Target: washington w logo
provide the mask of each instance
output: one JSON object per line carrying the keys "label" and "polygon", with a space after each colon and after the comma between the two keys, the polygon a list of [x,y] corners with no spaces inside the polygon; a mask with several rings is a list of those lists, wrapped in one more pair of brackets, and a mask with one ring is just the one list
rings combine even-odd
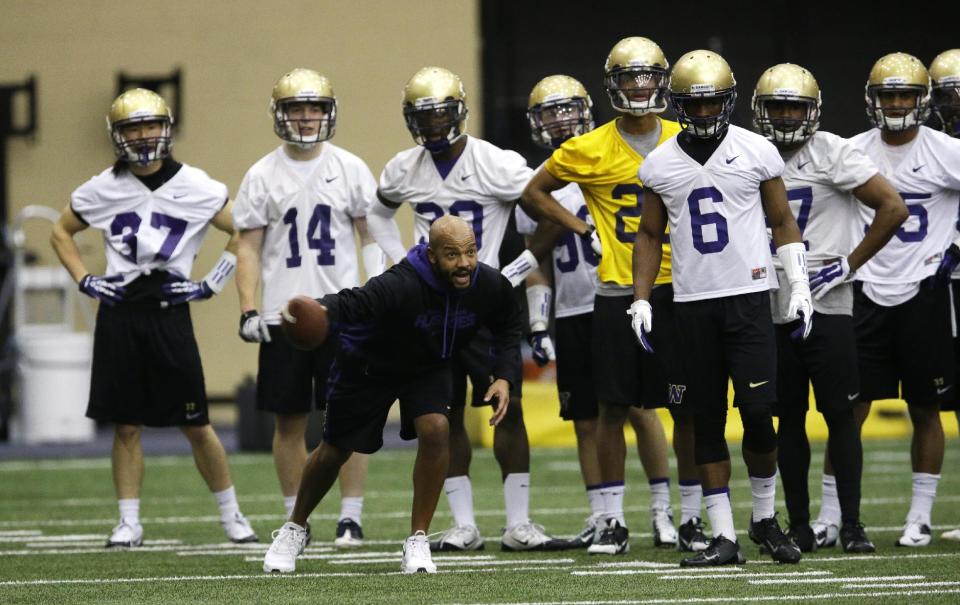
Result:
{"label": "washington w logo", "polygon": [[683,396],[686,389],[686,385],[674,384],[668,384],[668,397],[669,403],[678,405],[682,403]]}

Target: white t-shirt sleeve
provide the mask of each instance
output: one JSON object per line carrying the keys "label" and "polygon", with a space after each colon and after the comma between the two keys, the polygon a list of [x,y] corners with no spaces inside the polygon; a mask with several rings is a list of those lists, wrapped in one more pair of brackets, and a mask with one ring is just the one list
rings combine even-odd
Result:
{"label": "white t-shirt sleeve", "polygon": [[522,209],[518,204],[515,208],[515,216],[517,229],[520,234],[525,235],[532,235],[536,229],[537,225],[537,222],[530,218]]}
{"label": "white t-shirt sleeve", "polygon": [[956,191],[960,191],[960,139],[955,139],[944,136],[939,138],[943,143],[942,153],[937,154],[943,172],[944,184],[946,188]]}
{"label": "white t-shirt sleeve", "polygon": [[849,140],[834,136],[834,142],[827,159],[828,163],[827,170],[831,181],[840,189],[844,191],[849,191],[864,184],[879,172],[878,168],[870,158],[857,146]]}
{"label": "white t-shirt sleeve", "polygon": [[378,192],[380,196],[391,202],[399,204],[405,201],[406,194],[404,183],[407,170],[404,166],[400,156],[395,156],[385,166],[380,176]]}
{"label": "white t-shirt sleeve", "polygon": [[348,212],[351,217],[362,217],[367,214],[372,203],[379,203],[376,198],[377,194],[377,185],[376,181],[368,167],[363,162],[358,160],[353,167],[354,178],[352,180]]}
{"label": "white t-shirt sleeve", "polygon": [[784,162],[782,158],[774,145],[765,139],[761,139],[757,148],[759,161],[758,166],[761,181],[765,181],[782,176],[785,166]]}
{"label": "white t-shirt sleeve", "polygon": [[499,151],[486,167],[490,172],[490,178],[484,180],[492,197],[507,202],[519,199],[524,189],[533,176],[533,172],[527,164],[525,159],[517,153],[509,150],[497,150]]}
{"label": "white t-shirt sleeve", "polygon": [[268,225],[266,191],[263,181],[254,175],[252,169],[246,173],[239,189],[232,210],[232,214],[235,226],[239,230],[255,229],[264,227]]}

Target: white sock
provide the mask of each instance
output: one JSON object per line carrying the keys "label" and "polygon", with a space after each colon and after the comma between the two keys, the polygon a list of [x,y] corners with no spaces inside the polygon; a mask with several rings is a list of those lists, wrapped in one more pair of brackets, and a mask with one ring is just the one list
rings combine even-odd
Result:
{"label": "white sock", "polygon": [[728,490],[704,496],[704,501],[713,534],[713,537],[723,536],[732,541],[736,542],[736,535],[734,527],[731,505]]}
{"label": "white sock", "polygon": [[529,495],[530,473],[511,473],[506,476],[503,484],[506,514],[506,525],[508,529],[520,524],[529,523]]}
{"label": "white sock", "polygon": [[922,524],[931,525],[931,518],[932,508],[936,495],[938,485],[941,475],[915,472],[912,475],[912,497],[910,510],[906,519],[918,519]]}
{"label": "white sock", "polygon": [[240,512],[239,505],[237,501],[234,486],[230,486],[228,489],[213,493],[220,511],[221,519],[232,519]]}
{"label": "white sock", "polygon": [[599,485],[593,485],[586,488],[588,500],[591,510],[591,515],[600,517],[604,511],[604,501],[602,491],[602,487]]}
{"label": "white sock", "polygon": [[681,480],[679,485],[681,500],[681,524],[685,523],[692,518],[701,516],[701,511],[702,489],[699,481],[691,481]]}
{"label": "white sock", "polygon": [[837,492],[835,476],[823,474],[822,479],[822,497],[821,508],[818,520],[835,525],[839,527],[841,523],[841,511]]}
{"label": "white sock", "polygon": [[130,524],[135,525],[140,523],[139,515],[140,501],[139,497],[132,499],[119,499],[118,501],[119,511],[121,519],[125,519]]}
{"label": "white sock", "polygon": [[670,501],[669,478],[659,478],[648,481],[651,493],[651,509],[663,510],[670,508]]}
{"label": "white sock", "polygon": [[293,511],[296,501],[296,495],[292,496],[283,496],[283,502],[288,520],[292,515]]}
{"label": "white sock", "polygon": [[626,527],[623,509],[623,503],[625,491],[625,486],[623,482],[618,482],[614,484],[607,484],[602,488],[602,492],[604,504],[604,517],[607,522],[616,520],[622,526]]}
{"label": "white sock", "polygon": [[362,525],[361,520],[364,496],[358,497],[341,497],[341,512],[338,520],[351,519],[355,521],[358,525]]}
{"label": "white sock", "polygon": [[751,485],[753,508],[751,515],[754,522],[773,517],[775,510],[776,478],[776,471],[771,477],[749,477]]}
{"label": "white sock", "polygon": [[447,496],[449,505],[453,516],[455,525],[461,526],[466,525],[476,527],[476,523],[474,513],[472,495],[472,486],[469,476],[463,475],[464,476],[451,477],[447,478],[444,483],[444,490]]}

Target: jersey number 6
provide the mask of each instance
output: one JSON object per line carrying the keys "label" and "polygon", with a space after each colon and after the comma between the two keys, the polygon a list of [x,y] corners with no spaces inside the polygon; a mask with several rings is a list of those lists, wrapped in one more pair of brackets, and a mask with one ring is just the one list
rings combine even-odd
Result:
{"label": "jersey number 6", "polygon": [[[715,203],[723,203],[723,197],[719,190],[712,186],[694,189],[688,196],[688,202],[691,219],[693,244],[694,248],[702,254],[720,253],[729,243],[728,227],[726,218],[718,212],[701,212],[700,201],[705,200]],[[708,225],[714,225],[717,238],[713,241],[704,241],[704,227]]]}

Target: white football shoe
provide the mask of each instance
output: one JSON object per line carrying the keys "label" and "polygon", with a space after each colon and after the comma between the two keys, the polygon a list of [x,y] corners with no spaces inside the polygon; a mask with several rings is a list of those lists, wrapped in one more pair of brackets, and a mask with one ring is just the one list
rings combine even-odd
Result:
{"label": "white football shoe", "polygon": [[651,508],[651,520],[653,539],[654,547],[676,548],[678,539],[677,532],[673,524],[672,510],[668,507],[664,508]]}
{"label": "white football shoe", "polygon": [[423,531],[418,531],[406,539],[403,546],[403,555],[401,563],[401,571],[406,574],[419,573],[436,573],[437,569],[435,564],[432,560],[430,543]]}
{"label": "white football shoe", "polygon": [[545,533],[543,526],[528,521],[504,530],[501,541],[501,551],[532,551],[557,550],[565,548],[568,543],[564,540],[558,540]]}
{"label": "white football shoe", "polygon": [[896,546],[911,547],[923,547],[929,545],[931,541],[931,531],[929,525],[916,518],[908,518],[906,522],[902,536],[896,541]]}
{"label": "white football shoe", "polygon": [[236,543],[255,543],[260,541],[247,519],[238,511],[233,517],[221,519],[221,524],[229,541]]}
{"label": "white football shoe", "polygon": [[455,525],[443,532],[437,540],[430,542],[430,550],[435,551],[461,551],[484,550],[484,543],[477,527],[473,525]]}
{"label": "white football shoe", "polygon": [[275,572],[288,573],[296,570],[296,559],[304,550],[307,537],[306,529],[292,522],[286,522],[279,530],[275,530],[272,535],[273,541],[264,558],[263,569],[266,573]]}
{"label": "white football shoe", "polygon": [[954,529],[942,533],[942,538],[955,541],[960,541],[960,529]]}
{"label": "white football shoe", "polygon": [[357,548],[363,545],[363,535],[362,528],[354,519],[347,518],[339,521],[337,525],[334,546],[341,549]]}
{"label": "white football shoe", "polygon": [[138,522],[132,522],[125,519],[121,518],[120,523],[114,527],[110,536],[106,544],[106,548],[119,547],[125,547],[129,548],[141,546],[143,541],[143,530],[142,525]]}
{"label": "white football shoe", "polygon": [[817,548],[827,548],[837,546],[839,535],[839,527],[834,523],[823,520],[818,518],[810,524],[815,536]]}

